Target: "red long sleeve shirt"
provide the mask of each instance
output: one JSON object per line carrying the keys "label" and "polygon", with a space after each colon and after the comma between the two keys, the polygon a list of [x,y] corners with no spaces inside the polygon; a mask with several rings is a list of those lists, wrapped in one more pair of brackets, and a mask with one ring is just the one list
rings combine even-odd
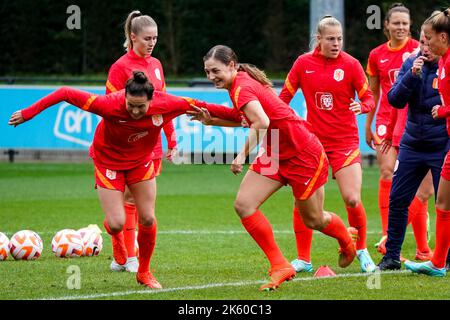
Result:
{"label": "red long sleeve shirt", "polygon": [[[381,89],[379,105],[376,115],[377,122],[388,123],[390,118],[392,106],[388,103],[387,95],[390,89],[393,85],[404,61],[413,53],[418,50],[419,42],[410,38],[403,46],[393,49],[389,47],[389,42],[384,43],[374,49],[370,52],[366,71],[369,76],[378,77],[380,83]],[[403,132],[405,123],[403,123],[403,128],[396,128],[394,132]]]}
{"label": "red long sleeve shirt", "polygon": [[447,131],[450,138],[450,49],[448,49],[445,55],[441,58],[439,62],[438,81],[439,91],[442,97],[443,105],[438,109],[439,117],[446,117],[447,125]]}
{"label": "red long sleeve shirt", "polygon": [[[291,108],[277,96],[276,92],[271,88],[266,87],[254,79],[245,72],[240,71],[234,79],[229,93],[234,107],[238,110],[240,114],[245,115],[241,108],[251,101],[259,101],[270,122],[266,139],[264,142],[267,146],[269,155],[278,156],[280,160],[288,159],[297,155],[309,143],[313,136],[311,132],[306,127],[306,122],[295,114]],[[272,130],[278,130],[278,146],[274,145],[272,139],[277,137]]]}
{"label": "red long sleeve shirt", "polygon": [[102,119],[96,129],[93,142],[90,149],[90,156],[101,165],[111,170],[128,170],[151,160],[151,156],[153,149],[157,143],[161,128],[173,119],[190,109],[190,103],[208,109],[212,115],[233,121],[240,122],[240,116],[231,109],[219,105],[209,104],[197,100],[180,98],[166,93],[155,91],[146,115],[140,119],[132,119],[127,110],[124,90],[103,96],[99,96],[83,91],[67,87],[63,87],[48,95],[22,111],[22,115],[25,120],[29,120],[47,108],[63,101],[67,102],[86,111],[99,115]]}
{"label": "red long sleeve shirt", "polygon": [[[110,68],[106,85],[106,93],[108,94],[125,88],[126,81],[131,78],[134,70],[142,71],[147,77],[157,91],[166,91],[163,69],[159,60],[150,56],[143,58],[137,55],[133,50],[130,50],[116,61]],[[166,137],[168,142],[168,148],[171,149],[176,148],[176,136],[173,124],[172,122],[168,122],[163,128]],[[159,159],[163,157],[162,141],[160,136],[156,145],[153,151],[153,159]]]}
{"label": "red long sleeve shirt", "polygon": [[374,108],[374,100],[363,69],[358,60],[344,52],[340,52],[339,56],[334,59],[325,58],[320,52],[318,47],[312,52],[307,53],[298,57],[288,74],[283,88],[280,94],[280,99],[289,104],[299,87],[302,91],[307,105],[307,120],[310,124],[312,132],[317,135],[326,150],[337,148],[342,148],[342,145],[359,144],[359,136],[356,118],[353,112],[349,110],[350,105],[355,97],[356,92],[361,102],[362,113],[366,113]]}

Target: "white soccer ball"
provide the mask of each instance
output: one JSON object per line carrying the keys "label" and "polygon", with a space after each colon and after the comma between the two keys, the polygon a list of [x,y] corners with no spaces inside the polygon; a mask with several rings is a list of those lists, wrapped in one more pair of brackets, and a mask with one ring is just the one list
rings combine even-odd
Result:
{"label": "white soccer ball", "polygon": [[36,259],[40,257],[43,249],[43,243],[41,238],[36,232],[28,230],[21,230],[14,234],[11,238],[9,244],[10,252],[14,259],[19,260],[32,260]]}
{"label": "white soccer ball", "polygon": [[8,256],[9,252],[9,240],[6,235],[0,232],[0,261],[6,260]]}
{"label": "white soccer ball", "polygon": [[85,256],[95,256],[99,255],[102,250],[103,246],[103,239],[101,235],[97,232],[91,228],[83,228],[78,230],[83,242],[83,251],[82,255]]}
{"label": "white soccer ball", "polygon": [[72,229],[64,229],[56,233],[52,240],[52,250],[57,257],[81,257],[83,250],[83,242],[80,234],[76,231]]}

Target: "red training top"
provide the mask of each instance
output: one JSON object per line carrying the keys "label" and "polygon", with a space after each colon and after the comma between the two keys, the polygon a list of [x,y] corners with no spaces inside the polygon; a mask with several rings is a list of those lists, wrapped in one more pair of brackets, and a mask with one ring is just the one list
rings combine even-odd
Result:
{"label": "red training top", "polygon": [[356,92],[360,100],[362,113],[366,113],[374,108],[374,100],[363,69],[358,60],[345,52],[341,51],[337,58],[331,59],[321,54],[318,47],[312,52],[307,53],[298,57],[288,74],[283,88],[279,96],[285,103],[290,103],[298,88],[301,88],[306,101],[307,111],[307,120],[311,126],[311,130],[320,140],[326,151],[333,149],[342,149],[342,146],[359,145],[359,134],[355,114],[349,109]]}
{"label": "red training top", "polygon": [[[306,122],[296,114],[289,106],[280,99],[272,88],[265,86],[250,76],[245,72],[239,71],[233,81],[229,94],[235,108],[244,116],[245,115],[241,108],[251,101],[259,101],[266,114],[270,120],[268,131],[264,142],[267,146],[268,155],[284,160],[296,156],[299,152],[305,148],[313,137],[313,135],[306,127]],[[272,140],[277,138],[275,129],[278,129],[278,146]]]}
{"label": "red training top", "polygon": [[240,116],[230,108],[203,102],[196,100],[177,97],[163,92],[155,91],[146,115],[140,119],[132,119],[126,108],[125,90],[102,96],[94,95],[88,92],[67,87],[63,87],[48,95],[22,111],[23,119],[28,120],[52,105],[65,101],[84,110],[103,117],[96,129],[93,142],[90,148],[90,156],[100,165],[111,170],[128,170],[150,161],[153,149],[157,143],[162,127],[176,117],[190,110],[190,104],[194,104],[200,107],[208,109],[212,115],[237,122],[241,121]]}
{"label": "red training top", "polygon": [[[366,71],[369,76],[376,77],[379,79],[381,88],[379,105],[376,116],[376,123],[387,125],[389,122],[392,106],[388,103],[387,94],[394,83],[397,77],[403,63],[410,55],[419,49],[419,42],[413,39],[409,38],[403,46],[393,49],[389,45],[389,41],[375,48],[370,52]],[[405,123],[397,122],[404,127],[399,129],[394,129],[394,132],[398,133],[398,132],[402,133],[405,125]]]}
{"label": "red training top", "polygon": [[[137,55],[133,50],[130,50],[117,60],[110,68],[106,85],[106,92],[107,94],[118,91],[125,88],[126,81],[132,77],[135,70],[141,71],[145,74],[156,90],[166,92],[166,88],[162,66],[159,60],[150,56],[143,58]],[[163,128],[165,134],[168,142],[168,148],[173,149],[177,147],[175,130],[172,122],[168,122]],[[161,135],[153,151],[154,154],[152,159],[161,159],[163,156],[162,144]]]}
{"label": "red training top", "polygon": [[447,117],[447,131],[450,138],[450,47],[443,57],[442,56],[439,62],[439,72],[438,81],[439,91],[441,95],[441,99],[443,102],[443,106],[438,109],[439,117]]}

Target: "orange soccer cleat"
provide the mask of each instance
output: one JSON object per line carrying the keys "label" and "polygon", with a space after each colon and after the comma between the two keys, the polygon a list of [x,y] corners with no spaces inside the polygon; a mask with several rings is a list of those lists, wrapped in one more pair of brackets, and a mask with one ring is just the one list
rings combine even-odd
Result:
{"label": "orange soccer cleat", "polygon": [[150,271],[145,272],[137,273],[136,278],[138,283],[144,285],[149,288],[154,289],[162,289],[162,287],[160,283],[158,282]]}
{"label": "orange soccer cleat", "polygon": [[112,243],[114,260],[120,265],[125,265],[127,261],[127,252],[124,240],[123,235],[121,232],[119,237],[119,234],[115,235],[112,235]]}
{"label": "orange soccer cleat", "polygon": [[270,278],[270,282],[260,287],[260,291],[270,291],[275,290],[285,281],[289,281],[293,279],[295,277],[296,273],[295,269],[291,266],[289,265],[284,267],[269,271]]}
{"label": "orange soccer cleat", "polygon": [[433,251],[429,250],[431,251],[426,252],[422,252],[416,249],[415,260],[423,261],[427,261],[431,260],[431,259],[433,255]]}
{"label": "orange soccer cleat", "polygon": [[357,238],[358,232],[356,228],[350,227],[346,230],[348,230],[349,234],[352,239],[345,248],[340,247],[339,252],[339,256],[338,265],[342,268],[344,268],[350,265],[356,256],[356,250],[355,243]]}

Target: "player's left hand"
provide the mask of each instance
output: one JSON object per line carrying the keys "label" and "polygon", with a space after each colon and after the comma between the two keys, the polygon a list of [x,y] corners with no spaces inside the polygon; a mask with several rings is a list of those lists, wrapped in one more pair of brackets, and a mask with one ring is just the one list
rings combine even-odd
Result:
{"label": "player's left hand", "polygon": [[186,111],[187,115],[192,117],[190,119],[191,121],[196,120],[201,122],[205,125],[211,125],[213,121],[211,116],[209,112],[206,108],[200,108],[196,106],[191,104],[191,107],[195,110],[190,110]]}
{"label": "player's left hand", "polygon": [[175,148],[171,149],[168,149],[166,153],[166,159],[171,162],[173,161],[173,159],[175,156],[177,152],[177,149]]}
{"label": "player's left hand", "polygon": [[352,101],[350,105],[350,111],[351,111],[356,115],[357,115],[361,114],[362,110],[361,105],[360,103],[356,101],[352,98],[351,101]]}
{"label": "player's left hand", "polygon": [[230,170],[231,170],[233,174],[237,175],[241,173],[243,169],[243,165],[245,162],[245,157],[243,156],[244,155],[238,154],[236,158],[232,162]]}
{"label": "player's left hand", "polygon": [[381,145],[381,149],[380,150],[382,154],[387,154],[390,149],[392,146],[392,139],[386,138],[385,137],[382,141]]}
{"label": "player's left hand", "polygon": [[438,110],[441,106],[439,105],[437,105],[433,107],[432,112],[431,112],[433,117],[435,120],[439,118]]}
{"label": "player's left hand", "polygon": [[25,122],[26,121],[23,117],[22,112],[21,110],[16,110],[11,116],[8,122],[9,126],[10,125],[16,126]]}

